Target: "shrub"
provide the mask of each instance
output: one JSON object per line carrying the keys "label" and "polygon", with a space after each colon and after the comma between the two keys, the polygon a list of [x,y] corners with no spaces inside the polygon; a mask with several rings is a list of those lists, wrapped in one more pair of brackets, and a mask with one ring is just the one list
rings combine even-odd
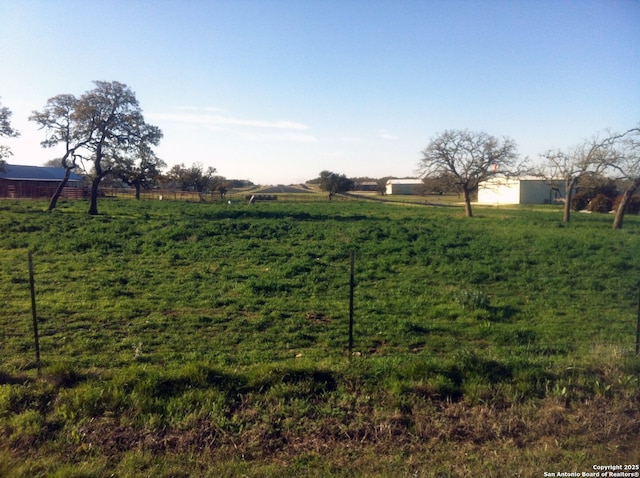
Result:
{"label": "shrub", "polygon": [[574,195],[571,200],[571,206],[574,211],[579,211],[583,210],[587,208],[590,201],[595,195],[590,191],[584,191],[586,192],[581,192]]}
{"label": "shrub", "polygon": [[[640,195],[633,195],[627,206],[625,213],[632,214],[640,214]],[[622,194],[615,199],[613,203],[613,210],[617,210],[622,199]]]}
{"label": "shrub", "polygon": [[613,202],[611,198],[608,197],[603,194],[599,194],[589,201],[588,210],[594,212],[607,213],[611,211]]}
{"label": "shrub", "polygon": [[[612,200],[618,195],[617,188],[613,182],[605,182],[594,187],[590,187],[583,189],[572,197],[571,203],[571,207],[576,211],[584,210],[589,208],[589,204],[595,197],[603,196]],[[598,212],[609,212],[607,211],[595,211]]]}

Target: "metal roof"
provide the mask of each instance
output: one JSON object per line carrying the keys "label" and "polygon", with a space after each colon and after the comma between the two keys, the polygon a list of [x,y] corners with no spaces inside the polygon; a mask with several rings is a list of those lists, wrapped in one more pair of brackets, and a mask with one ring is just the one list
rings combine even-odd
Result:
{"label": "metal roof", "polygon": [[[2,170],[0,170],[0,179],[19,181],[45,181],[58,182],[64,180],[65,168],[57,167],[47,167],[23,165],[17,165],[5,164]],[[72,172],[69,177],[69,181],[78,181],[82,180],[82,177]]]}
{"label": "metal roof", "polygon": [[563,181],[564,179],[559,177],[555,178],[547,178],[539,176],[529,175],[508,177],[503,175],[496,175],[489,178],[484,181],[480,182],[480,184],[487,183],[499,183],[503,184],[508,183],[515,183],[523,181],[555,182],[559,181]]}
{"label": "metal roof", "polygon": [[415,185],[423,183],[422,179],[408,178],[404,178],[406,179],[391,179],[387,181],[386,185],[393,184],[400,184]]}

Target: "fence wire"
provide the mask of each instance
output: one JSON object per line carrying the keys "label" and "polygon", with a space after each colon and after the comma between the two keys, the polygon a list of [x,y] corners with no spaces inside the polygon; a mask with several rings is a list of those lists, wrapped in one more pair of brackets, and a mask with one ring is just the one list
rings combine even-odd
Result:
{"label": "fence wire", "polygon": [[[79,256],[74,264],[35,254],[37,308],[43,361],[70,360],[86,366],[106,366],[141,361],[166,363],[177,360],[211,360],[227,364],[240,364],[305,356],[322,358],[344,356],[348,345],[349,283],[349,256],[323,264],[284,271],[270,266],[268,262],[238,264],[227,257],[203,256],[195,260],[176,259],[172,266],[158,268],[159,257],[143,256],[130,265],[124,256]],[[409,284],[393,275],[378,279],[359,272],[356,258],[355,317],[354,349],[359,355],[396,356],[421,353],[436,357],[462,351],[497,351],[501,353],[546,356],[578,354],[596,350],[608,350],[621,355],[634,351],[638,304],[638,288],[627,287],[615,296],[611,289],[571,290],[569,299],[555,295],[548,277],[529,274],[527,282],[505,291],[462,283],[443,288],[434,285],[438,280]],[[1,259],[0,282],[2,288],[0,354],[13,367],[27,367],[34,361],[27,252],[18,248]],[[570,277],[576,284],[590,284],[591,274]]]}

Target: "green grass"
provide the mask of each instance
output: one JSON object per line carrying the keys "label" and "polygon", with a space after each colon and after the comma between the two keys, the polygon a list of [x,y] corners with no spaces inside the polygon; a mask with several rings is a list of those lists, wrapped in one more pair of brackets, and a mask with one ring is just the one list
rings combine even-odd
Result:
{"label": "green grass", "polygon": [[[134,476],[274,476],[438,476],[503,475],[538,476],[561,463],[589,472],[592,463],[640,460],[631,443],[638,442],[640,361],[634,353],[640,271],[640,219],[631,215],[622,231],[612,231],[608,215],[574,215],[571,224],[563,224],[557,207],[499,209],[475,208],[475,219],[463,218],[461,210],[358,201],[234,203],[110,200],[101,201],[101,216],[87,217],[83,202],[63,202],[53,214],[44,213],[45,202],[0,202],[0,355],[0,476]],[[31,319],[27,251],[34,257],[43,377],[36,378]],[[349,252],[356,252],[354,356],[348,356]]]}

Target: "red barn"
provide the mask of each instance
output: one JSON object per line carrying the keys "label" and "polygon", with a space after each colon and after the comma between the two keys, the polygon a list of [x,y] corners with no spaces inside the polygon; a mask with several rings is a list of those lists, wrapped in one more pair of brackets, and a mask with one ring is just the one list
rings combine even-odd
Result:
{"label": "red barn", "polygon": [[[9,198],[48,198],[52,196],[57,188],[64,178],[65,172],[65,168],[5,164],[0,170],[0,197]],[[80,198],[84,197],[84,191],[81,185],[82,181],[82,177],[72,172],[61,197],[74,198]]]}

